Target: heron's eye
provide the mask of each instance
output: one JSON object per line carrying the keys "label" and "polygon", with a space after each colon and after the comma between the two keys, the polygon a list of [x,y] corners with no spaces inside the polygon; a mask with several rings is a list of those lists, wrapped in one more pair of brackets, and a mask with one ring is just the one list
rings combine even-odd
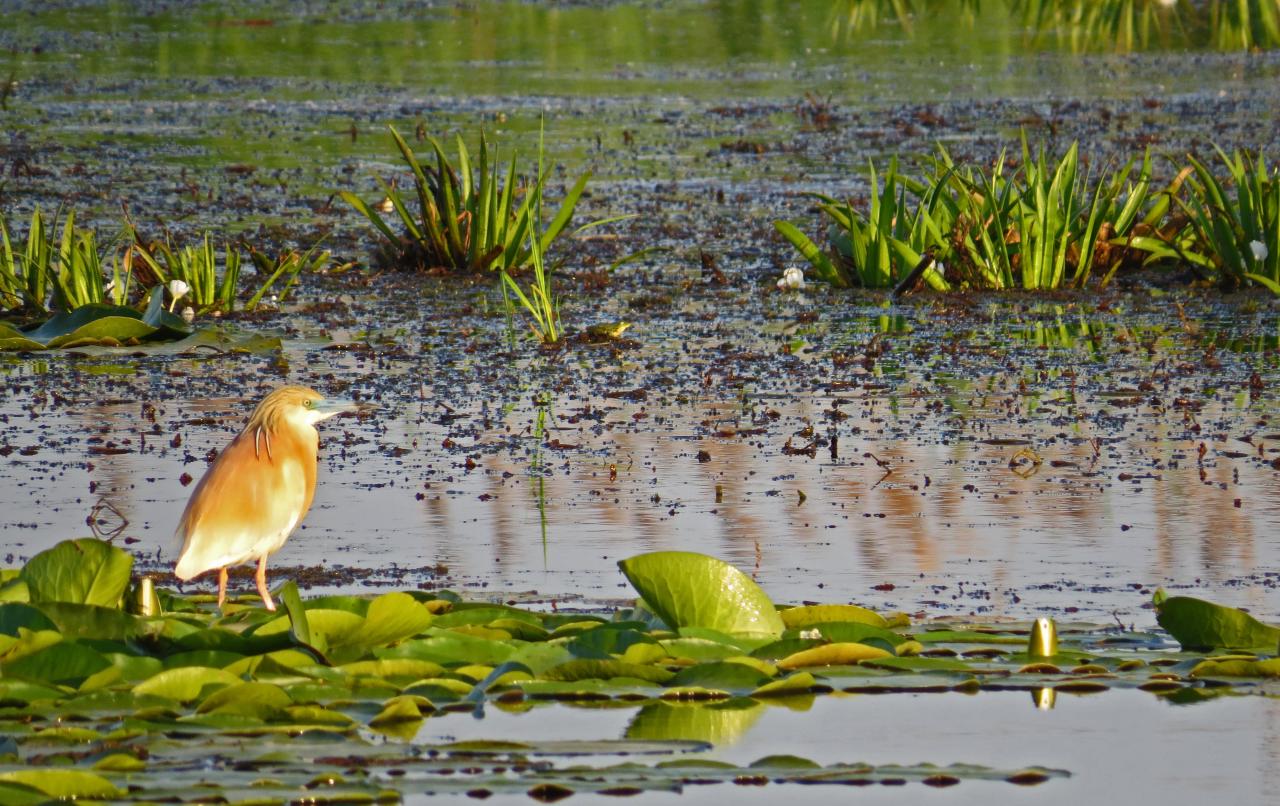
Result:
{"label": "heron's eye", "polygon": [[310,399],[306,399],[303,404],[305,408],[310,409],[314,406],[314,401]]}

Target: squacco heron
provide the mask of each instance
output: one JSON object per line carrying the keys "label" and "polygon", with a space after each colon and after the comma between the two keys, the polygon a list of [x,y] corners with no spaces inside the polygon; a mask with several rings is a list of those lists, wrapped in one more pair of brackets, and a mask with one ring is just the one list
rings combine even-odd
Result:
{"label": "squacco heron", "polygon": [[341,412],[355,410],[356,404],[345,400],[328,400],[309,388],[288,385],[272,392],[258,404],[243,429],[217,458],[194,490],[176,530],[184,542],[174,572],[183,581],[217,568],[218,574],[218,608],[224,606],[229,567],[257,561],[256,584],[267,610],[276,610],[266,584],[267,557],[279,550],[305,516],[313,500],[317,467],[318,434],[314,424]]}

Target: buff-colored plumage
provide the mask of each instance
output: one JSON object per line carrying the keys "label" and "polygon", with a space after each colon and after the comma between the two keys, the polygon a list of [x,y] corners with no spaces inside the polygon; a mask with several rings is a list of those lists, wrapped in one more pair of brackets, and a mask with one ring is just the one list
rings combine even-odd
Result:
{"label": "buff-colored plumage", "polygon": [[256,585],[268,610],[276,609],[266,587],[265,573],[267,557],[279,549],[302,520],[312,504],[316,480],[318,436],[314,423],[353,407],[346,401],[327,401],[314,390],[291,385],[274,391],[259,403],[245,427],[219,456],[197,485],[178,524],[177,534],[184,541],[174,574],[184,581],[216,568],[219,572],[219,608],[224,602],[228,567],[257,561]]}

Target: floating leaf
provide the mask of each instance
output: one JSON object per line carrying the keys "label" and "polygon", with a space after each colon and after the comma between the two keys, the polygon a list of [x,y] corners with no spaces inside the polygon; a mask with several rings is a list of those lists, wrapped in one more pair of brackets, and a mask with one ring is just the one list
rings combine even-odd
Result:
{"label": "floating leaf", "polygon": [[1225,677],[1280,678],[1280,658],[1272,658],[1265,660],[1228,659],[1224,660],[1211,659],[1198,664],[1190,671],[1189,676],[1194,678]]}
{"label": "floating leaf", "polygon": [[693,687],[702,687],[727,691],[748,692],[769,681],[773,676],[761,673],[758,669],[738,663],[722,662],[699,663],[681,670],[668,682],[668,686]]}
{"label": "floating leaf", "polygon": [[787,629],[799,629],[829,622],[851,622],[865,624],[883,629],[888,625],[884,617],[868,609],[849,604],[838,604],[834,605],[817,605],[787,608],[778,612]]}
{"label": "floating leaf", "polygon": [[377,597],[370,603],[360,635],[360,644],[369,648],[384,646],[395,643],[423,632],[432,623],[432,616],[424,606],[407,593],[393,592]]}
{"label": "floating leaf", "polygon": [[778,661],[777,666],[782,669],[793,669],[809,667],[855,664],[859,661],[893,657],[892,653],[880,648],[853,642],[842,642],[823,645],[800,651]]}
{"label": "floating leaf", "polygon": [[784,678],[766,684],[751,692],[751,696],[755,698],[762,698],[810,694],[818,682],[810,672],[797,672]]}
{"label": "floating leaf", "polygon": [[109,661],[96,651],[84,645],[69,641],[61,641],[2,665],[3,676],[23,678],[34,681],[43,681],[62,684],[77,685],[91,675],[111,665]]}
{"label": "floating leaf", "polygon": [[547,670],[540,677],[550,681],[573,682],[588,679],[630,678],[658,683],[665,683],[674,677],[674,673],[658,667],[633,664],[611,660],[574,660],[559,665]]}
{"label": "floating leaf", "polygon": [[286,692],[278,686],[261,682],[244,682],[217,690],[204,699],[197,709],[197,714],[215,714],[231,716],[248,716],[266,720],[294,703]]}
{"label": "floating leaf", "polygon": [[158,696],[184,703],[199,699],[209,687],[224,687],[238,684],[243,681],[236,675],[222,669],[196,666],[186,666],[165,670],[134,686],[134,694]]}
{"label": "floating leaf", "polygon": [[108,780],[96,774],[79,770],[51,769],[46,768],[5,772],[0,772],[0,782],[10,782],[34,788],[50,797],[63,800],[82,798],[101,798],[110,799],[122,797],[124,793],[119,790]]}
{"label": "floating leaf", "polygon": [[620,561],[619,566],[650,608],[675,630],[684,627],[706,627],[732,635],[779,636],[785,626],[769,598],[750,578],[734,567],[716,558],[690,552],[652,552]]}
{"label": "floating leaf", "polygon": [[56,629],[56,625],[38,608],[22,603],[11,602],[0,605],[0,634],[18,637],[18,628],[24,628],[30,630],[51,630]]}
{"label": "floating leaf", "polygon": [[21,571],[21,578],[27,583],[32,603],[51,602],[67,602],[117,608],[128,584],[133,559],[130,553],[95,538],[82,538],[63,542],[32,557]]}
{"label": "floating leaf", "polygon": [[1160,588],[1153,598],[1157,613],[1157,622],[1187,650],[1204,650],[1215,648],[1260,649],[1275,653],[1280,642],[1280,628],[1264,624],[1245,612],[1191,597],[1167,597]]}
{"label": "floating leaf", "polygon": [[49,617],[64,636],[89,639],[120,641],[138,637],[147,632],[149,622],[113,607],[94,604],[79,604],[68,602],[44,602],[39,605],[41,611]]}

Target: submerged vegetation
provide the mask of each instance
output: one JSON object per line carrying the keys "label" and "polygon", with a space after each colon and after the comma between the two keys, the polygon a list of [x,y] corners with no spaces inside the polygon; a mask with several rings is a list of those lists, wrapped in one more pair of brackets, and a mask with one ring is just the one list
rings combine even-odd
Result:
{"label": "submerged vegetation", "polygon": [[[1243,613],[1192,598],[1155,595],[1159,622],[1184,646],[1178,651],[1159,633],[1058,625],[1045,618],[1029,624],[915,623],[904,614],[883,615],[850,603],[779,607],[744,573],[714,558],[679,551],[641,555],[619,563],[642,601],[614,612],[545,612],[502,604],[465,601],[449,591],[301,598],[292,581],[279,590],[283,614],[232,600],[221,614],[210,609],[211,596],[182,596],[132,573],[133,557],[108,543],[89,538],[61,543],[0,576],[0,721],[8,738],[0,747],[0,799],[7,803],[39,803],[50,797],[148,801],[205,798],[398,800],[406,790],[482,795],[525,792],[542,801],[587,792],[618,795],[729,782],[823,785],[918,782],[942,787],[980,779],[1034,786],[1070,773],[1041,767],[1002,770],[959,763],[874,766],[856,762],[821,765],[795,756],[770,756],[744,768],[703,755],[742,737],[769,706],[806,710],[816,697],[831,694],[1026,691],[1035,708],[1052,708],[1056,697],[1137,688],[1172,703],[1197,703],[1280,675],[1272,654],[1279,631]],[[491,739],[437,743],[417,739],[435,721],[551,707],[636,708],[623,738],[590,741]],[[632,756],[619,766],[595,765],[588,779],[555,758],[568,755],[602,759]]]}
{"label": "submerged vegetation", "polygon": [[889,288],[905,280],[913,267],[925,266],[923,277],[934,289],[1034,289],[1083,288],[1094,278],[1104,287],[1120,269],[1148,266],[1191,266],[1202,280],[1230,289],[1255,283],[1280,292],[1280,169],[1268,169],[1265,158],[1219,152],[1230,179],[1223,183],[1194,156],[1165,187],[1153,192],[1150,151],[1094,178],[1084,167],[1075,142],[1055,162],[1041,150],[1034,154],[1023,137],[1021,159],[1012,170],[1003,152],[991,167],[958,164],[941,144],[919,180],[902,173],[893,159],[882,183],[873,164],[870,168],[870,197],[865,215],[850,202],[818,194],[819,208],[828,221],[829,255],[788,221],[774,224],[813,266],[819,278],[839,287]]}

